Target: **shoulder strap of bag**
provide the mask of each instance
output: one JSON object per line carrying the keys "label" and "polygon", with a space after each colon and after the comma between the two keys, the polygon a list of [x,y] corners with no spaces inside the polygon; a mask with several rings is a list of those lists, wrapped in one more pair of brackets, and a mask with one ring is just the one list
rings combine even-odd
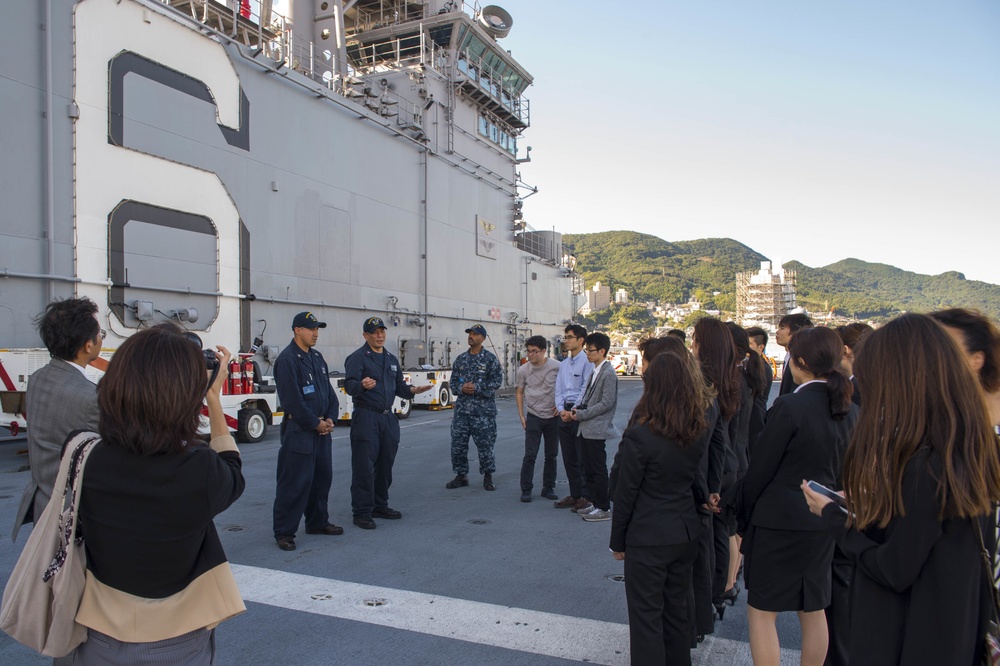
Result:
{"label": "shoulder strap of bag", "polygon": [[983,568],[983,572],[990,590],[992,601],[992,621],[997,622],[1000,618],[1000,594],[994,584],[992,573],[992,568],[989,554],[985,546],[984,538],[982,530],[982,522],[977,518],[972,518],[973,528],[977,538],[980,551],[980,555]]}
{"label": "shoulder strap of bag", "polygon": [[65,563],[70,545],[75,539],[78,545],[83,542],[81,537],[75,537],[77,523],[76,516],[82,489],[84,466],[93,448],[100,440],[99,434],[84,431],[68,442],[60,465],[59,480],[66,479],[59,496],[62,501],[59,522],[60,543],[55,555],[43,576],[43,581],[47,582],[60,571]]}

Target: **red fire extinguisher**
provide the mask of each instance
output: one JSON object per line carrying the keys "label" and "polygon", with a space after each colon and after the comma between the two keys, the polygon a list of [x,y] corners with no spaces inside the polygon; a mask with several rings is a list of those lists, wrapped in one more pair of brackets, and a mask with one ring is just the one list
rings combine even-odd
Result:
{"label": "red fire extinguisher", "polygon": [[238,395],[242,393],[243,384],[242,379],[241,366],[237,357],[230,360],[229,369],[229,378],[230,394]]}
{"label": "red fire extinguisher", "polygon": [[247,356],[243,359],[242,368],[243,394],[250,394],[254,392],[254,386],[255,376],[252,358],[253,357]]}

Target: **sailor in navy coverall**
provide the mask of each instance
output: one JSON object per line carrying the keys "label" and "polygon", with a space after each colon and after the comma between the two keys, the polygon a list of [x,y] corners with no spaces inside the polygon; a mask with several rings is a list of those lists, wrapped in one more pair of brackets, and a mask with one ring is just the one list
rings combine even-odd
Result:
{"label": "sailor in navy coverall", "polygon": [[306,533],[334,535],[343,533],[343,529],[328,522],[327,502],[332,479],[332,447],[330,435],[340,406],[330,384],[327,365],[322,355],[314,349],[318,338],[318,329],[327,327],[310,312],[302,312],[295,316],[292,325],[294,337],[275,362],[274,376],[279,400],[284,413],[281,429],[281,444],[278,455],[276,495],[273,510],[273,527],[275,539],[282,550],[295,550],[294,536],[304,512]]}
{"label": "sailor in navy coverall", "polygon": [[384,349],[386,326],[380,317],[371,317],[364,322],[363,329],[366,344],[348,356],[345,362],[344,390],[353,397],[354,405],[350,435],[352,454],[352,476],[351,493],[354,524],[364,529],[373,529],[377,527],[372,516],[396,520],[403,514],[388,507],[388,491],[392,481],[392,470],[400,439],[400,430],[397,416],[392,411],[394,398],[412,399],[413,395],[429,390],[431,386],[410,387],[404,380],[401,366],[396,356]]}

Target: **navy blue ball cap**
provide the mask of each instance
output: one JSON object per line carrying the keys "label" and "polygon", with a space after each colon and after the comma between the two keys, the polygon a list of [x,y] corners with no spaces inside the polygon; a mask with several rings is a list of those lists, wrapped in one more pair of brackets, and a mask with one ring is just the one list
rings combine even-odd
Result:
{"label": "navy blue ball cap", "polygon": [[363,329],[364,333],[368,333],[370,334],[376,332],[380,328],[385,329],[387,328],[382,319],[378,317],[372,317],[364,321]]}
{"label": "navy blue ball cap", "polygon": [[487,337],[487,332],[484,326],[477,324],[465,330],[466,333],[472,333]]}
{"label": "navy blue ball cap", "polygon": [[294,318],[292,324],[292,328],[307,328],[309,329],[324,328],[328,325],[324,322],[318,321],[314,314],[310,312],[299,312]]}

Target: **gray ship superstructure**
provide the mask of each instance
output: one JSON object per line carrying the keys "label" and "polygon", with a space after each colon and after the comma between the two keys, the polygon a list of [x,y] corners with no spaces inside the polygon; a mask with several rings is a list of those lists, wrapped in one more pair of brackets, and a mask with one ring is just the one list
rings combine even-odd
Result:
{"label": "gray ship superstructure", "polygon": [[11,3],[4,9],[9,27],[0,71],[3,117],[4,176],[0,247],[0,348],[35,347],[39,343],[30,318],[53,296],[87,295],[98,303],[112,349],[135,330],[167,319],[179,321],[210,343],[248,350],[262,336],[261,366],[290,338],[289,323],[297,311],[309,310],[328,323],[319,347],[335,367],[361,342],[361,321],[379,315],[389,326],[388,346],[401,355],[404,367],[446,367],[464,347],[468,322],[484,322],[511,384],[525,336],[541,333],[554,342],[575,311],[571,262],[564,261],[559,233],[527,229],[521,215],[522,197],[535,191],[519,181],[518,164],[528,158],[519,138],[530,122],[529,73],[498,43],[513,22],[503,9],[436,0],[421,2],[291,0],[283,17],[265,0],[244,8],[211,0],[47,0]]}

